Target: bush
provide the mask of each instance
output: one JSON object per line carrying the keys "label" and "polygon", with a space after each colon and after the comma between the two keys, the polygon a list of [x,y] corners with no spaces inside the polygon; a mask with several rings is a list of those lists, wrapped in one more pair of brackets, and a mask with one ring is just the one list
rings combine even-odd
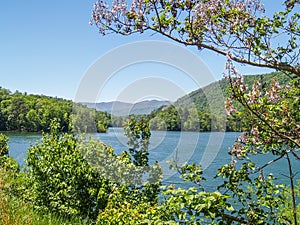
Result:
{"label": "bush", "polygon": [[28,174],[30,181],[30,199],[39,210],[47,211],[68,217],[76,216],[85,217],[96,218],[99,210],[105,207],[106,202],[98,198],[98,193],[105,183],[97,171],[92,168],[84,158],[80,143],[80,138],[73,133],[69,134],[59,134],[59,125],[54,121],[51,125],[51,130],[49,134],[44,134],[41,143],[38,143],[29,149],[26,161],[28,166]]}
{"label": "bush", "polygon": [[5,135],[0,133],[0,167],[3,167],[6,160],[9,149],[8,144],[7,146],[8,142],[8,137]]}

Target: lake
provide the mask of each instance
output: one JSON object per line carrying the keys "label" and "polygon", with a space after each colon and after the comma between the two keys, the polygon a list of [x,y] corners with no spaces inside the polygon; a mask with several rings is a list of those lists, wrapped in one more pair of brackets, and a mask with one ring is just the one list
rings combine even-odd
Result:
{"label": "lake", "polygon": [[[231,162],[231,157],[228,153],[228,150],[240,133],[222,133],[214,132],[210,133],[188,132],[152,131],[149,150],[149,157],[150,163],[158,161],[160,166],[162,166],[164,174],[163,185],[174,184],[177,186],[184,187],[190,186],[180,179],[175,171],[169,169],[168,160],[175,160],[179,162],[179,164],[186,162],[194,162],[201,163],[204,169],[204,175],[207,180],[205,181],[204,185],[208,190],[213,189],[218,185],[219,180],[213,178],[222,164]],[[26,156],[27,149],[41,139],[41,135],[37,134],[20,134],[8,133],[9,139],[10,155],[17,160],[20,165],[25,165],[24,160]],[[108,133],[100,133],[94,134],[95,137],[113,147],[116,153],[120,153],[128,148],[126,145],[127,139],[123,134],[123,128],[110,128]],[[271,165],[265,169],[265,173],[275,171],[278,176],[278,181],[281,182],[288,183],[288,179],[283,175],[287,174],[287,165],[286,160],[282,159]],[[260,166],[272,159],[268,154],[264,156],[256,156],[255,160]]]}

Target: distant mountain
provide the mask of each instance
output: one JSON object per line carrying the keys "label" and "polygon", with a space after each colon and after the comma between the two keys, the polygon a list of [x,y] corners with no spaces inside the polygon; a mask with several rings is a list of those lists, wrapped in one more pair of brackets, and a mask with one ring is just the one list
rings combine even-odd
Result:
{"label": "distant mountain", "polygon": [[157,109],[163,106],[167,106],[171,104],[169,101],[150,100],[146,100],[136,103],[129,103],[118,101],[107,102],[93,103],[89,103],[85,102],[80,104],[85,105],[90,108],[95,108],[96,110],[110,113],[116,116],[122,116],[132,114],[148,114]]}

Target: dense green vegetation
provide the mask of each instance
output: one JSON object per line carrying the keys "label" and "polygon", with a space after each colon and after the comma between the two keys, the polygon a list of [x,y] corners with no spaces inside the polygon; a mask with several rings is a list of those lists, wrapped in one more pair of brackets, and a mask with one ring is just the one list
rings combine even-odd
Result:
{"label": "dense green vegetation", "polygon": [[[173,105],[173,106],[164,107],[153,112],[149,116],[151,129],[156,130],[180,131],[211,131],[211,121],[214,119],[212,114],[200,111],[194,108],[181,107],[177,107]],[[214,127],[213,131],[214,130],[222,130],[222,127]]]}
{"label": "dense green vegetation", "polygon": [[[49,220],[53,220],[53,224],[69,224],[73,222],[81,224],[89,224],[97,222],[97,216],[105,218],[111,214],[110,209],[121,203],[125,200],[134,204],[142,204],[147,201],[147,206],[152,207],[158,203],[158,196],[160,185],[161,170],[158,165],[150,166],[148,162],[148,147],[150,135],[150,131],[147,125],[141,121],[139,122],[132,118],[128,122],[126,130],[129,140],[128,144],[131,148],[120,155],[116,155],[112,148],[91,137],[87,139],[85,135],[79,135],[73,132],[69,133],[61,133],[59,124],[56,119],[51,122],[49,133],[45,133],[40,143],[37,143],[28,150],[26,161],[27,166],[24,171],[20,171],[17,162],[8,156],[8,138],[0,133],[0,193],[1,197],[0,204],[0,224],[42,224],[52,224]],[[150,175],[148,179],[143,180],[144,173]],[[98,219],[98,224],[103,224],[104,219]],[[14,206],[20,206],[16,210]],[[121,221],[129,218],[121,218]],[[107,218],[106,222],[111,219]]]}
{"label": "dense green vegetation", "polygon": [[15,160],[7,156],[9,149],[7,145],[9,139],[4,135],[0,133],[0,224],[3,225],[30,224],[39,225],[59,225],[64,224],[68,225],[75,224],[90,224],[88,220],[80,218],[71,217],[67,218],[62,215],[56,214],[48,210],[44,211],[36,210],[35,205],[30,201],[28,201],[28,196],[32,194],[32,192],[29,193],[29,183],[26,183],[31,181],[28,176],[25,172],[21,172],[17,163]]}
{"label": "dense green vegetation", "polygon": [[55,118],[59,120],[60,126],[62,131],[67,131],[71,129],[73,122],[84,131],[92,131],[105,132],[110,123],[110,115],[106,113],[96,111],[88,108],[82,105],[76,104],[71,101],[51,97],[36,95],[29,95],[18,92],[12,93],[8,90],[0,87],[0,131],[22,131],[31,132],[48,131],[51,121]]}

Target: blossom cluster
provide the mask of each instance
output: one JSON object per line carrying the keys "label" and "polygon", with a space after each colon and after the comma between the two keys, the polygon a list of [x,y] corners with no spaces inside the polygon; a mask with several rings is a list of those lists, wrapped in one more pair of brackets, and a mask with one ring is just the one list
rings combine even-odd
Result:
{"label": "blossom cluster", "polygon": [[[227,71],[225,78],[229,81],[231,94],[225,102],[225,108],[227,115],[230,115],[238,110],[236,106],[238,102],[243,106],[244,112],[238,112],[248,119],[251,123],[248,131],[240,136],[229,152],[238,158],[243,158],[250,154],[263,154],[271,151],[273,154],[282,155],[286,149],[299,149],[300,145],[300,122],[299,118],[300,84],[299,80],[292,80],[285,79],[286,84],[281,84],[276,76],[271,80],[265,80],[262,76],[260,80],[254,81],[252,86],[248,87],[244,80],[244,78],[233,65],[229,55],[226,67]],[[300,150],[292,150],[295,156],[299,158],[295,152]],[[278,73],[278,77],[283,75]]]}
{"label": "blossom cluster", "polygon": [[253,106],[256,110],[258,105],[262,106],[265,103],[269,104],[273,104],[278,102],[281,98],[281,94],[283,91],[283,89],[279,82],[277,78],[274,78],[269,87],[267,87],[266,83],[262,83],[261,81],[255,80],[251,88],[248,87],[248,84],[245,84],[244,77],[242,74],[240,74],[233,64],[229,55],[228,57],[226,65],[227,74],[223,74],[230,84],[232,94],[225,102],[225,108],[227,115],[230,115],[231,113],[236,111],[236,107],[233,104],[234,100],[242,101],[243,104],[249,107]]}
{"label": "blossom cluster", "polygon": [[251,131],[252,139],[252,143],[258,143],[260,139],[259,135],[260,133],[257,127],[253,126],[255,127],[252,127]]}
{"label": "blossom cluster", "polygon": [[237,158],[240,158],[242,156],[243,152],[244,149],[242,144],[239,142],[235,142],[231,150],[230,149],[230,154],[232,154],[236,155]]}
{"label": "blossom cluster", "polygon": [[99,28],[101,34],[105,35],[107,30],[111,30],[118,33],[119,32],[129,34],[133,31],[134,27],[137,27],[137,23],[141,23],[139,25],[140,32],[143,25],[142,21],[144,21],[145,4],[144,0],[133,0],[131,5],[128,5],[127,0],[114,0],[110,7],[107,2],[99,0],[94,4],[94,8],[92,14],[92,18],[90,21],[90,25],[96,24]]}
{"label": "blossom cluster", "polygon": [[[248,1],[234,0],[227,1],[221,0],[213,0],[209,1],[197,1],[197,3],[192,11],[194,16],[194,27],[202,27],[204,26],[213,31],[232,31],[239,27],[244,27],[245,23],[251,26],[255,26],[256,17],[255,15],[257,11],[262,12],[264,11],[264,7],[259,0],[246,0]],[[216,18],[220,18],[217,22]]]}
{"label": "blossom cluster", "polygon": [[249,91],[248,96],[248,101],[249,99],[248,103],[251,104],[255,103],[256,102],[261,100],[258,100],[262,97],[262,93],[261,90],[262,84],[258,81],[256,80],[253,85],[251,90]]}
{"label": "blossom cluster", "polygon": [[246,156],[247,154],[247,144],[253,140],[250,138],[252,135],[251,133],[247,132],[243,132],[236,140],[232,148],[230,149],[229,153],[235,156],[239,159]]}
{"label": "blossom cluster", "polygon": [[279,79],[274,79],[272,83],[271,84],[271,89],[266,91],[267,100],[273,103],[275,103],[279,101],[280,99],[280,95],[279,95],[282,88],[279,83],[278,80]]}
{"label": "blossom cluster", "polygon": [[233,105],[231,98],[226,98],[225,103],[225,111],[227,115],[228,116],[232,114],[232,113],[237,111],[236,107]]}
{"label": "blossom cluster", "polygon": [[[251,26],[255,25],[257,11],[261,12],[265,10],[259,0],[232,0],[228,1],[222,0],[213,0],[209,1],[199,0],[163,0],[159,1],[155,0],[150,1],[140,0],[132,0],[131,4],[125,0],[114,0],[111,5],[104,1],[98,0],[94,5],[90,25],[95,24],[99,27],[100,33],[105,34],[105,31],[110,30],[117,33],[128,34],[138,31],[142,33],[144,29],[150,28],[163,32],[167,32],[178,31],[179,35],[181,31],[187,35],[187,39],[197,38],[197,30],[214,34],[218,32],[222,33],[244,27],[245,23]],[[184,22],[180,22],[179,17],[183,19]]]}

